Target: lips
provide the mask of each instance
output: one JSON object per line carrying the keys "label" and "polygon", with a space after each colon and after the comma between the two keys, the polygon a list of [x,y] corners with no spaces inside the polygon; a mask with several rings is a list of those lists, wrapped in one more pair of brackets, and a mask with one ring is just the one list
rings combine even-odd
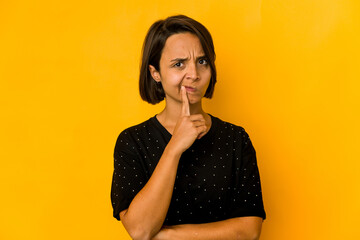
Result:
{"label": "lips", "polygon": [[194,88],[189,86],[185,86],[186,91],[189,92],[194,92],[197,90]]}

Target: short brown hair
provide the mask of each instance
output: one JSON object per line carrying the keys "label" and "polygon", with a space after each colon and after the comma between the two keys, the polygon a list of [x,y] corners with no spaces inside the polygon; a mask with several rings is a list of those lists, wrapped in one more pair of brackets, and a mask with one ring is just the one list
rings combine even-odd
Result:
{"label": "short brown hair", "polygon": [[200,23],[193,19],[183,15],[178,15],[174,16],[171,16],[163,20],[156,21],[150,28],[145,38],[142,51],[142,59],[140,71],[139,86],[140,94],[142,99],[152,104],[160,103],[165,97],[165,93],[161,84],[156,82],[152,77],[149,70],[149,65],[154,66],[157,71],[160,71],[160,58],[167,39],[172,35],[178,33],[189,32],[197,36],[199,39],[206,57],[208,59],[211,70],[211,77],[209,85],[204,96],[204,97],[211,98],[213,94],[216,81],[215,54],[213,42],[212,38],[208,30]]}

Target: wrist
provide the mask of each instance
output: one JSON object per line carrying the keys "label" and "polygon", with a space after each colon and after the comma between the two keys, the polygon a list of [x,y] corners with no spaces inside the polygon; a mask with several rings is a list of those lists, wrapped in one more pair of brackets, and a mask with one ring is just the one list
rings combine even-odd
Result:
{"label": "wrist", "polygon": [[170,140],[166,147],[164,151],[169,155],[175,158],[180,158],[182,154],[184,151],[180,149]]}

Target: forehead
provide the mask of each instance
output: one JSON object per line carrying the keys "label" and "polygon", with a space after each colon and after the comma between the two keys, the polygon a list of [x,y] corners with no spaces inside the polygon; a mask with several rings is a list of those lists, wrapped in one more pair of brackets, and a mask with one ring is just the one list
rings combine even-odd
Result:
{"label": "forehead", "polygon": [[175,34],[171,36],[167,39],[163,50],[162,57],[166,58],[171,58],[175,57],[178,58],[195,57],[199,56],[204,55],[203,49],[200,41],[198,37],[191,33],[187,32],[185,33],[181,33]]}

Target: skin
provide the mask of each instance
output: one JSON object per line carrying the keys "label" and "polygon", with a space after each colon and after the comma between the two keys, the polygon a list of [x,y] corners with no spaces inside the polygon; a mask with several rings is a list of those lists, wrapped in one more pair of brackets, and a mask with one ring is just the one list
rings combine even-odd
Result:
{"label": "skin", "polygon": [[133,239],[152,239],[157,240],[176,239],[258,239],[260,234],[262,219],[258,217],[240,217],[212,223],[200,224],[187,224],[167,227],[163,225],[170,203],[179,161],[182,153],[192,145],[195,140],[200,138],[207,133],[211,125],[211,117],[202,110],[202,99],[209,84],[211,76],[211,70],[204,57],[204,53],[199,39],[191,33],[181,33],[170,36],[167,40],[160,61],[160,71],[150,65],[149,70],[155,81],[161,81],[166,97],[166,105],[163,111],[157,115],[158,120],[172,135],[150,179],[135,197],[128,208],[120,213],[121,220],[125,228]]}
{"label": "skin", "polygon": [[[202,104],[202,99],[210,82],[211,74],[211,70],[204,53],[200,42],[196,35],[189,33],[181,33],[179,34],[174,34],[167,39],[160,61],[160,71],[156,70],[153,66],[149,65],[149,70],[155,80],[156,81],[161,82],[165,92],[166,107],[161,113],[157,115],[158,119],[169,132],[172,133],[179,118],[182,106],[181,94],[180,93],[181,86],[186,86],[193,87],[195,91],[187,90],[187,95],[189,103],[190,113],[192,115],[201,114],[205,119],[207,127],[210,128],[211,123],[211,119],[209,115],[203,111]],[[200,135],[199,138],[203,136],[204,135]]]}

